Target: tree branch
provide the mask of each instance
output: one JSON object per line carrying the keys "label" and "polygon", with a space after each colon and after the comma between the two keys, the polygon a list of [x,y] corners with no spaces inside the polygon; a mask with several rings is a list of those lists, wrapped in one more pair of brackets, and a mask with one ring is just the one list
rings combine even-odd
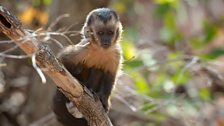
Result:
{"label": "tree branch", "polygon": [[94,97],[94,96],[88,89],[84,87],[74,78],[72,76],[58,60],[47,45],[43,43],[41,43],[26,30],[22,28],[22,25],[18,19],[11,13],[2,6],[0,4],[0,31],[1,31],[11,39],[28,55],[36,55],[36,61],[37,63],[44,71],[55,83],[62,91],[75,105],[78,109],[84,116],[87,120],[89,125],[92,126],[112,126],[111,122],[109,118],[105,112],[99,99],[95,98]]}

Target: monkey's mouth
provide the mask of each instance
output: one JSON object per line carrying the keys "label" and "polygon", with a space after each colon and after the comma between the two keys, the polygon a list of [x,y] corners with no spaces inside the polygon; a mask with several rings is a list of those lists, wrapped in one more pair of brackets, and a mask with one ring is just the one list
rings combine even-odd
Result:
{"label": "monkey's mouth", "polygon": [[112,45],[109,43],[101,43],[101,46],[106,49],[110,47]]}

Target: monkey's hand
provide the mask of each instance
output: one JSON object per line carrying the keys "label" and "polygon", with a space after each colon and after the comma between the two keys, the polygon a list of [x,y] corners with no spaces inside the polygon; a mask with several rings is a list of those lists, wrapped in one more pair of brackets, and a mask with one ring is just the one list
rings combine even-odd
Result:
{"label": "monkey's hand", "polygon": [[100,94],[102,95],[99,95],[100,100],[104,108],[105,112],[108,112],[109,110],[109,101],[108,97],[105,97],[107,96]]}
{"label": "monkey's hand", "polygon": [[109,103],[103,96],[98,94],[99,93],[95,93],[93,90],[92,93],[93,95],[95,100],[97,101],[101,100],[100,101],[102,104],[105,111],[106,112],[110,111],[109,110]]}

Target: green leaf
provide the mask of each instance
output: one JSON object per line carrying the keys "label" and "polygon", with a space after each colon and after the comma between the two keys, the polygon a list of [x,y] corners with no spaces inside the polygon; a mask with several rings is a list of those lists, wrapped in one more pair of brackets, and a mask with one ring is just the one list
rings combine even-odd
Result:
{"label": "green leaf", "polygon": [[176,24],[176,17],[174,13],[175,12],[170,11],[168,12],[167,12],[164,18],[164,25],[160,32],[160,36],[162,40],[168,43],[173,44],[181,40],[182,37],[181,32],[178,31]]}
{"label": "green leaf", "polygon": [[133,58],[136,57],[136,50],[134,45],[131,41],[125,40],[124,39],[121,43],[122,48],[124,57],[124,59],[128,60]]}
{"label": "green leaf", "polygon": [[205,44],[202,38],[200,37],[192,37],[190,41],[191,46],[195,48],[199,48],[204,46]]}
{"label": "green leaf", "polygon": [[210,52],[209,51],[209,55],[208,53],[207,56],[209,59],[214,59],[220,56],[224,55],[224,48],[219,48],[215,49]]}
{"label": "green leaf", "polygon": [[147,81],[145,79],[140,73],[136,72],[132,72],[131,74],[133,79],[134,80],[137,91],[142,94],[148,94],[149,92],[149,87]]}
{"label": "green leaf", "polygon": [[187,71],[182,71],[182,68],[180,68],[179,67],[178,72],[177,72],[172,76],[172,80],[176,83],[175,84],[179,85],[186,84],[186,83],[190,78],[189,72]]}
{"label": "green leaf", "polygon": [[175,4],[179,1],[177,0],[153,0],[156,2],[154,3],[160,4],[164,4],[168,3],[176,5]]}
{"label": "green leaf", "polygon": [[205,42],[206,43],[207,43],[215,38],[216,35],[218,30],[216,26],[210,22],[206,21],[204,23],[204,30],[205,34],[203,42],[204,40]]}
{"label": "green leaf", "polygon": [[164,22],[167,27],[172,28],[176,28],[176,21],[175,20],[176,18],[173,12],[168,12],[165,17]]}
{"label": "green leaf", "polygon": [[193,46],[191,47],[200,48],[204,46],[205,46],[215,38],[218,32],[218,29],[216,25],[210,22],[206,21],[204,21],[203,26],[204,33],[203,36],[196,36],[191,38],[190,43]]}
{"label": "green leaf", "polygon": [[199,95],[202,100],[207,100],[205,101],[210,100],[211,96],[210,92],[208,88],[201,88],[199,91]]}
{"label": "green leaf", "polygon": [[44,0],[44,4],[46,5],[50,5],[52,2],[52,0]]}
{"label": "green leaf", "polygon": [[128,60],[124,62],[124,67],[128,68],[126,69],[131,69],[143,66],[144,65],[142,61],[143,60],[138,59],[134,59],[132,60]]}
{"label": "green leaf", "polygon": [[155,16],[162,17],[168,12],[172,9],[171,8],[169,4],[162,4],[158,5],[158,6],[155,11],[154,14],[155,12]]}
{"label": "green leaf", "polygon": [[144,104],[143,108],[140,109],[143,111],[147,111],[151,109],[152,109],[157,106],[156,104],[146,103],[148,104]]}

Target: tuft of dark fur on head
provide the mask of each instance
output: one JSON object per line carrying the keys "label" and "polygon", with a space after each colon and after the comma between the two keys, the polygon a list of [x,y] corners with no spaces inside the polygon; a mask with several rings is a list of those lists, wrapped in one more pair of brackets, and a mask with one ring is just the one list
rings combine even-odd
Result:
{"label": "tuft of dark fur on head", "polygon": [[90,13],[87,18],[86,20],[87,26],[89,26],[93,23],[94,19],[94,18],[98,18],[100,20],[104,22],[104,24],[105,24],[112,19],[113,16],[117,22],[119,20],[118,17],[118,16],[114,10],[107,8],[98,8],[100,9],[96,9],[91,12]]}

